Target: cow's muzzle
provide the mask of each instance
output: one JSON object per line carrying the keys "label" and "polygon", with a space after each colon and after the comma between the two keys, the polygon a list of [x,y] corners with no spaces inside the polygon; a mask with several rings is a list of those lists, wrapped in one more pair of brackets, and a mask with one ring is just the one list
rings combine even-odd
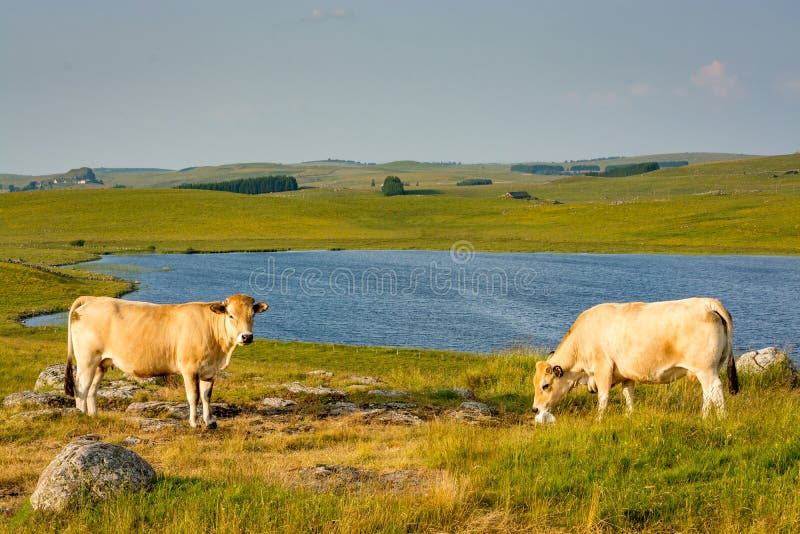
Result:
{"label": "cow's muzzle", "polygon": [[248,345],[252,343],[254,339],[254,335],[251,333],[249,334],[241,334],[240,336],[241,344],[246,345]]}

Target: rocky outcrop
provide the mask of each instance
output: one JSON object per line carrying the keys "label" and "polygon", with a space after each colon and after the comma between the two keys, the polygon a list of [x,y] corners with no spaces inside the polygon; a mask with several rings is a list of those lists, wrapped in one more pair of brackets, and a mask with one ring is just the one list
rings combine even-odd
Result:
{"label": "rocky outcrop", "polygon": [[368,394],[377,396],[392,397],[403,397],[408,395],[407,391],[398,390],[378,389],[368,391]]}
{"label": "rocky outcrop", "polygon": [[[166,417],[176,419],[188,419],[189,415],[189,406],[187,402],[147,401],[145,402],[134,402],[127,407],[126,413],[139,416],[146,418],[161,417]],[[241,408],[235,405],[226,403],[211,403],[210,405],[212,416],[223,418],[233,417],[241,413]]]}
{"label": "rocky outcrop", "polygon": [[62,395],[49,392],[22,391],[22,392],[13,393],[5,397],[3,403],[3,407],[10,407],[31,406],[45,408],[58,408],[74,406],[74,400]]}
{"label": "rocky outcrop", "polygon": [[281,387],[293,393],[300,393],[310,395],[315,395],[346,396],[346,392],[322,386],[310,387],[298,382],[292,382],[294,383],[284,384]]}
{"label": "rocky outcrop", "polygon": [[22,419],[31,421],[52,420],[60,418],[69,415],[78,415],[82,413],[81,411],[74,407],[69,408],[47,408],[39,410],[22,412],[16,414],[11,417],[11,419]]}
{"label": "rocky outcrop", "polygon": [[83,437],[66,445],[40,476],[37,486],[30,499],[32,508],[37,511],[62,511],[86,501],[95,501],[109,498],[124,490],[135,491],[149,488],[155,480],[156,474],[153,468],[138,455],[124,447],[101,442],[89,437]]}

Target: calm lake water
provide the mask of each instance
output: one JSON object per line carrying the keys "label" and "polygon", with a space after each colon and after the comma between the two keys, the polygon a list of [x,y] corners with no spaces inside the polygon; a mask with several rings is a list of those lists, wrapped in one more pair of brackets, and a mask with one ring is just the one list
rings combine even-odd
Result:
{"label": "calm lake water", "polygon": [[[124,298],[159,303],[220,300],[234,293],[247,293],[270,303],[270,310],[256,318],[255,334],[265,338],[351,344],[417,347],[491,353],[520,343],[553,349],[580,312],[600,302],[673,300],[693,296],[719,297],[733,315],[736,351],[772,345],[780,347],[797,344],[800,333],[800,257],[549,254],[539,253],[473,253],[467,243],[448,252],[412,251],[330,251],[173,255],[110,256],[77,267],[140,281],[140,289]],[[30,326],[66,321],[64,313],[27,320]]]}

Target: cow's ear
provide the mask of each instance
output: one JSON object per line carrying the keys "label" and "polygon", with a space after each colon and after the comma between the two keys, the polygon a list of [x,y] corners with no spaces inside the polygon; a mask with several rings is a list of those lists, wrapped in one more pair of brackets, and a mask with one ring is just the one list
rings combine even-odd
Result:
{"label": "cow's ear", "polygon": [[553,366],[552,370],[553,374],[557,377],[559,377],[563,376],[563,370],[561,366],[557,365]]}
{"label": "cow's ear", "polygon": [[537,361],[536,364],[536,374],[545,373],[546,373],[546,369],[549,365],[544,361]]}
{"label": "cow's ear", "polygon": [[217,314],[225,314],[226,312],[226,308],[224,304],[225,303],[218,302],[216,303],[212,303],[209,307],[211,311]]}
{"label": "cow's ear", "polygon": [[254,313],[261,313],[265,311],[269,308],[268,304],[264,302],[259,302],[253,305],[253,309]]}

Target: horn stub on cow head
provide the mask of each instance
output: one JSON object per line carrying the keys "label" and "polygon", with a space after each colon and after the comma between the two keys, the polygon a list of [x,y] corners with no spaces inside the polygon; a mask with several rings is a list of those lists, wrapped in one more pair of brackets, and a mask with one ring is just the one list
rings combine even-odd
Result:
{"label": "horn stub on cow head", "polygon": [[211,311],[217,314],[224,314],[226,313],[226,309],[225,304],[220,302],[215,302],[217,303],[212,303],[209,307]]}
{"label": "horn stub on cow head", "polygon": [[562,377],[563,375],[563,369],[560,365],[556,365],[552,367],[552,371],[555,376],[558,377]]}

